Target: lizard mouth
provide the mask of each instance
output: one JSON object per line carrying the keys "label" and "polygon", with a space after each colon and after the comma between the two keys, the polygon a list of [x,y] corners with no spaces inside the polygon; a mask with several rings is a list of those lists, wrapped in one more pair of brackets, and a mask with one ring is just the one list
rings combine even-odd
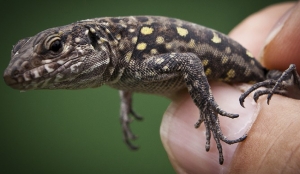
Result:
{"label": "lizard mouth", "polygon": [[45,75],[47,74],[45,74],[42,76],[38,76],[36,75],[41,74],[42,75],[41,73],[36,73],[38,72],[38,68],[36,68],[22,73],[15,69],[16,70],[9,70],[7,69],[4,73],[3,77],[6,84],[12,88],[15,89],[21,90],[25,90],[34,89],[34,86],[40,82],[42,82],[46,79],[43,77]]}
{"label": "lizard mouth", "polygon": [[11,69],[6,69],[4,73],[3,78],[6,84],[11,87],[15,89],[23,89],[22,85],[19,83],[21,80],[20,73],[17,69],[9,70]]}
{"label": "lizard mouth", "polygon": [[3,77],[6,84],[11,87],[15,89],[23,90],[34,89],[35,87],[46,79],[49,73],[53,72],[58,69],[62,65],[60,65],[55,62],[50,62],[52,63],[47,64],[31,69],[22,72],[16,67],[9,68],[5,70]]}
{"label": "lizard mouth", "polygon": [[27,71],[23,72],[18,71],[16,68],[6,69],[3,76],[5,83],[9,86],[15,89],[21,90],[40,89],[48,89],[55,88],[49,84],[54,85],[64,80],[69,77],[71,73],[73,77],[76,77],[75,74],[80,72],[78,69],[82,66],[83,62],[79,61],[77,60],[79,59],[73,59],[71,60],[66,61],[60,60],[62,61],[48,63],[44,65],[31,69]]}
{"label": "lizard mouth", "polygon": [[11,76],[6,73],[6,70],[3,77],[6,84],[14,89],[20,89],[20,84],[17,83],[19,82],[15,79],[11,78]]}

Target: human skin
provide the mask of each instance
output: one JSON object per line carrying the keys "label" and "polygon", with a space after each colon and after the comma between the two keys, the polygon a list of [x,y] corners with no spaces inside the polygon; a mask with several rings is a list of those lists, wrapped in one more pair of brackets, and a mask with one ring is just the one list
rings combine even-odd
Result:
{"label": "human skin", "polygon": [[[232,113],[238,113],[241,117],[235,119],[219,116],[222,130],[224,135],[231,139],[235,139],[247,132],[248,136],[246,140],[237,144],[231,145],[222,142],[223,151],[225,160],[223,165],[219,165],[218,152],[214,140],[211,138],[211,147],[209,152],[205,152],[205,129],[203,124],[196,130],[193,125],[199,119],[199,111],[186,91],[181,92],[175,97],[165,113],[162,121],[160,133],[163,144],[168,154],[170,161],[176,172],[181,173],[275,173],[298,173],[300,170],[300,115],[298,109],[300,106],[300,101],[282,96],[274,95],[268,105],[266,101],[266,96],[261,96],[256,104],[251,95],[245,99],[245,108],[240,107],[238,99],[241,94],[241,89],[245,89],[245,85],[234,86],[214,81],[211,85],[212,91],[216,101],[223,110]],[[285,70],[292,63],[298,67],[298,74],[300,71],[300,47],[299,43],[300,37],[300,5],[295,2],[287,2],[270,6],[248,17],[230,32],[229,36],[240,43],[249,50],[257,57],[262,64],[269,69],[274,69]]]}

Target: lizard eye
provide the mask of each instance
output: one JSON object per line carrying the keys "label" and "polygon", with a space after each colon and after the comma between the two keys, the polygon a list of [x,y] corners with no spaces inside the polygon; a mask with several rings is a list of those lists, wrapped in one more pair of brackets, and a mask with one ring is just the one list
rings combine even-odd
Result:
{"label": "lizard eye", "polygon": [[50,45],[49,50],[53,51],[53,52],[57,53],[61,51],[62,51],[62,49],[63,45],[61,40],[59,39],[57,39],[53,41]]}
{"label": "lizard eye", "polygon": [[47,38],[46,39],[44,43],[44,48],[47,50],[51,51],[51,53],[57,54],[61,52],[63,49],[63,42],[60,37],[59,35],[55,34],[56,35],[52,35]]}

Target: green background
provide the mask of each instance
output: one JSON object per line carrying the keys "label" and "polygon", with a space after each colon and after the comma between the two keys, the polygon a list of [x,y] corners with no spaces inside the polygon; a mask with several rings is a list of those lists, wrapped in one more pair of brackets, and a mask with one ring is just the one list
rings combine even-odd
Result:
{"label": "green background", "polygon": [[[141,147],[139,151],[133,152],[126,147],[122,141],[121,129],[119,123],[119,101],[118,92],[105,86],[101,88],[72,91],[62,90],[52,91],[48,90],[32,91],[21,93],[6,86],[3,80],[0,80],[1,101],[0,110],[0,172],[5,174],[12,173],[175,173],[163,148],[159,134],[159,128],[162,116],[169,103],[167,99],[161,97],[142,94],[134,94],[134,107],[137,112],[144,116],[144,121],[139,123],[133,122],[132,129],[140,138],[133,143]],[[0,50],[0,72],[3,72],[8,64],[12,47],[19,39],[33,35],[47,28],[68,24],[83,19],[108,16],[139,15],[160,15],[179,18],[201,24],[218,30],[227,34],[231,29],[247,16],[269,5],[280,1],[271,0],[233,1],[191,1],[176,0],[168,1],[143,0],[137,1],[86,1],[82,0],[64,1],[51,1],[11,1],[7,2],[1,1],[0,8],[1,17],[0,28],[1,45]]]}

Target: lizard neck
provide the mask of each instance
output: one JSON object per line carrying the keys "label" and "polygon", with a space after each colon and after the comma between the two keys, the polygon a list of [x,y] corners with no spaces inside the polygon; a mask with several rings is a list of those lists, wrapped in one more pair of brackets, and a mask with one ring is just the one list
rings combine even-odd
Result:
{"label": "lizard neck", "polygon": [[114,84],[118,82],[122,76],[126,68],[129,66],[135,46],[136,46],[137,38],[139,32],[139,28],[140,23],[133,17],[117,17],[115,18],[102,18],[99,22],[99,26],[101,26],[103,37],[106,39],[103,39],[103,44],[107,49],[107,53],[109,56],[110,62],[106,70],[103,75],[103,82],[106,84]]}

